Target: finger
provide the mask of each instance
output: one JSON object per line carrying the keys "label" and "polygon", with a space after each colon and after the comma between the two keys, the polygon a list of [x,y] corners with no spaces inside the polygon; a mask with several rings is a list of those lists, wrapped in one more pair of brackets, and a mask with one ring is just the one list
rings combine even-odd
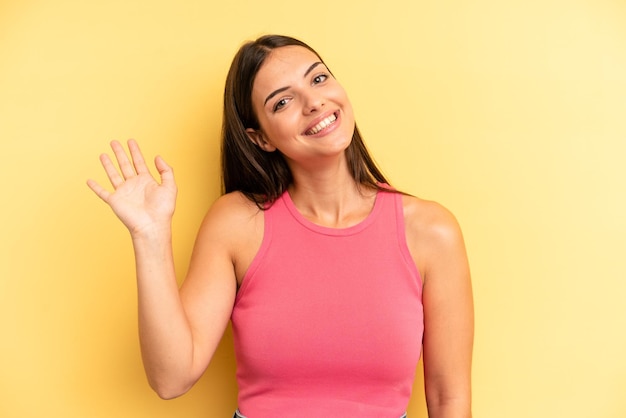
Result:
{"label": "finger", "polygon": [[130,161],[126,152],[121,144],[117,141],[111,141],[111,147],[116,157],[119,167],[124,179],[127,179],[135,176],[136,174],[134,167]]}
{"label": "finger", "polygon": [[165,185],[170,185],[174,184],[174,178],[173,169],[166,163],[162,157],[158,156],[155,159],[155,164],[161,178],[161,183]]}
{"label": "finger", "polygon": [[137,174],[145,174],[150,172],[146,164],[142,153],[137,142],[132,139],[128,141],[128,145],[131,156],[135,170],[136,170]]}
{"label": "finger", "polygon": [[109,192],[97,183],[96,181],[89,179],[87,182],[88,187],[101,199],[106,202],[107,202],[110,195],[110,192]]}
{"label": "finger", "polygon": [[121,177],[116,166],[115,165],[107,154],[101,154],[100,159],[101,163],[111,183],[116,190],[120,185],[124,183],[124,178]]}

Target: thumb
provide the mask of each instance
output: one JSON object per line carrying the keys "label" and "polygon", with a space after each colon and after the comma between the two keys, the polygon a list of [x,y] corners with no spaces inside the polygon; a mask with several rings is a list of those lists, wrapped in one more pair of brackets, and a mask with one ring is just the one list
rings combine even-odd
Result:
{"label": "thumb", "polygon": [[174,184],[174,178],[173,169],[164,161],[162,157],[158,156],[155,159],[155,165],[159,173],[161,178],[162,184]]}

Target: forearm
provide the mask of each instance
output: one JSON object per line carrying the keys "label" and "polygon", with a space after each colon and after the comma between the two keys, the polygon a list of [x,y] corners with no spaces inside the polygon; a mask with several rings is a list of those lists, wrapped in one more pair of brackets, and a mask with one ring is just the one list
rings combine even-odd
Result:
{"label": "forearm", "polygon": [[169,227],[132,237],[135,254],[138,295],[138,318],[140,343],[144,367],[151,386],[161,397],[168,398],[175,397],[185,392],[192,384],[193,341],[191,330],[180,299],[173,259],[171,240],[171,231]]}

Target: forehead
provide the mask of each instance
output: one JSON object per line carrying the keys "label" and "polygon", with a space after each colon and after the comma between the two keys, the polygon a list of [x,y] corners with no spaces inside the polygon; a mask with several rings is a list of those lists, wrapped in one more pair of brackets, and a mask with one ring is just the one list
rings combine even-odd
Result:
{"label": "forehead", "polygon": [[256,75],[253,87],[253,91],[261,92],[283,86],[288,85],[291,79],[296,78],[302,78],[310,65],[316,62],[321,61],[317,55],[306,48],[299,46],[285,46],[273,50],[266,59]]}

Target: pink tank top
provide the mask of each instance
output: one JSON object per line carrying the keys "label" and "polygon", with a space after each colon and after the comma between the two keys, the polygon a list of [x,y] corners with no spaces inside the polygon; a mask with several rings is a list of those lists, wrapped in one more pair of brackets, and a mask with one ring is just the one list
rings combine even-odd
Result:
{"label": "pink tank top", "polygon": [[324,227],[310,222],[298,212],[287,192],[264,213],[265,230],[261,247],[245,276],[236,298],[232,319],[239,391],[238,404],[240,412],[249,418],[275,418],[281,416],[308,418],[348,416],[399,418],[406,409],[410,397],[415,371],[421,352],[423,328],[422,282],[406,243],[401,193],[378,192],[373,210],[365,220],[351,227],[339,229]]}

